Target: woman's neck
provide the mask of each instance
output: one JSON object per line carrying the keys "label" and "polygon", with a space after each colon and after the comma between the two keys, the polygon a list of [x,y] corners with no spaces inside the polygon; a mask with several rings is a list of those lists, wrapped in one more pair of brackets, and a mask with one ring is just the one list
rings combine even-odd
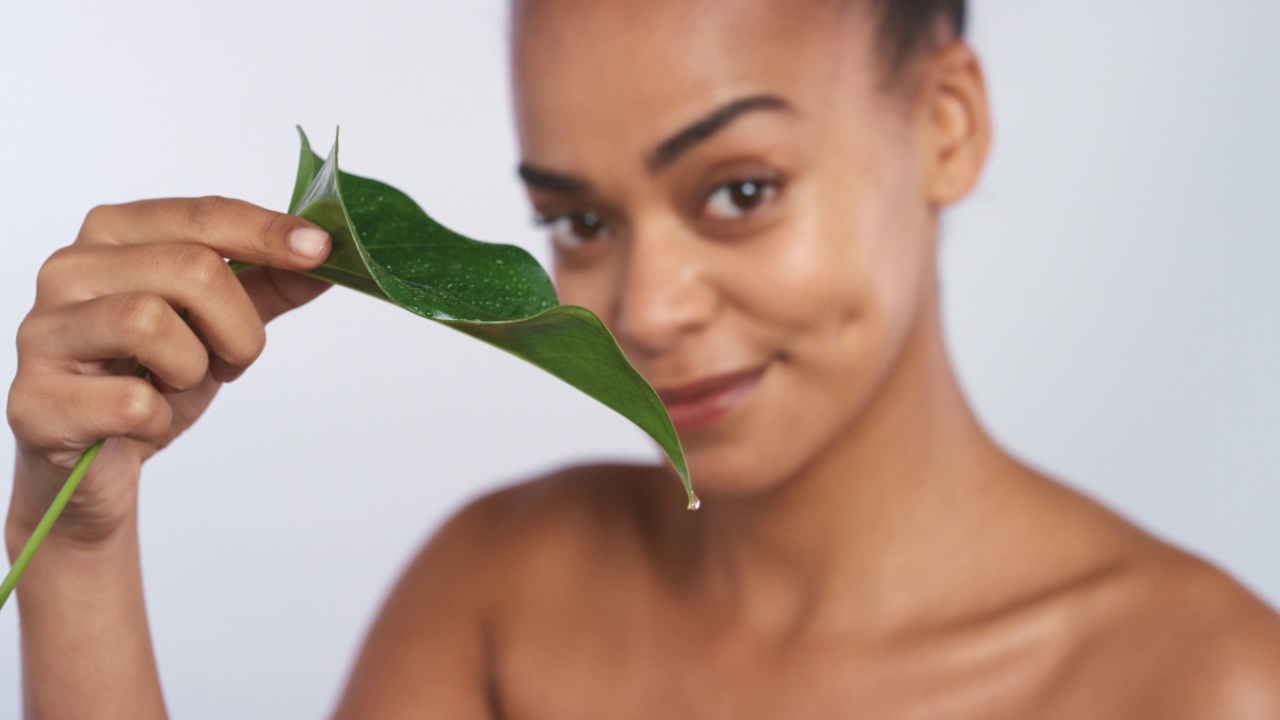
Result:
{"label": "woman's neck", "polygon": [[783,635],[830,628],[885,628],[898,626],[930,613],[930,603],[964,584],[963,547],[973,548],[1009,490],[1016,466],[985,434],[965,400],[947,359],[936,303],[926,311],[891,375],[858,419],[808,465],[772,492],[744,499],[716,499],[692,520],[699,581],[693,584],[715,608],[739,608],[734,621]]}

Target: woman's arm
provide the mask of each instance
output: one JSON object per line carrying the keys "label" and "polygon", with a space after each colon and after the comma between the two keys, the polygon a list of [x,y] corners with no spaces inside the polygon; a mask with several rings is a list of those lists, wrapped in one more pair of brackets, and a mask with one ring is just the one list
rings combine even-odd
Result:
{"label": "woman's arm", "polygon": [[[22,639],[24,716],[31,718],[117,717],[144,720],[166,716],[155,664],[143,598],[135,512],[112,535],[87,544],[55,533],[50,535],[17,587]],[[33,526],[11,513],[6,536],[10,559],[17,555]],[[30,480],[19,467],[15,494]]]}

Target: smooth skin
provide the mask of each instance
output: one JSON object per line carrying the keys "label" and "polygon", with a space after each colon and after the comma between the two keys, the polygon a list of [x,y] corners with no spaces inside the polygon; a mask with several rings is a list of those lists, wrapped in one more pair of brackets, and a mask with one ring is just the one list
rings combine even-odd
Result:
{"label": "smooth skin", "polygon": [[[901,84],[885,85],[865,13],[822,3],[728,0],[656,3],[531,0],[516,4],[513,59],[522,166],[533,204],[549,223],[561,300],[596,310],[641,372],[660,390],[743,370],[755,378],[721,417],[680,430],[704,509],[688,514],[669,470],[636,466],[579,466],[483,497],[451,519],[406,571],[370,632],[336,718],[1280,718],[1280,617],[1231,579],[1017,461],[992,442],[969,410],[946,357],[938,301],[939,213],[975,187],[991,142],[991,121],[980,63],[967,45],[942,33]],[[320,264],[328,247],[307,223],[229,199],[147,201],[93,210],[75,244],[56,253],[41,271],[36,304],[19,331],[19,368],[8,405],[19,454],[6,540],[15,555],[81,451],[99,437],[112,438],[19,588],[26,706],[32,718],[165,717],[147,626],[138,561],[136,502],[141,463],[196,420],[221,384],[240,374],[262,351],[264,322],[317,296],[324,284],[287,272]],[[132,358],[155,371],[153,384],[126,376]],[[235,277],[223,257],[265,265]]]}

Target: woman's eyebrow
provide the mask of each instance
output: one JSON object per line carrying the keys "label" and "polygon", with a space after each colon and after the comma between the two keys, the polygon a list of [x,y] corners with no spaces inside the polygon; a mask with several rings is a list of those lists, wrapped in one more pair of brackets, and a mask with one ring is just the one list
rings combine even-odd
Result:
{"label": "woman's eyebrow", "polygon": [[522,161],[517,168],[517,173],[526,185],[547,191],[565,193],[576,193],[587,192],[590,188],[590,184],[585,180],[575,176],[537,167]]}
{"label": "woman's eyebrow", "polygon": [[772,95],[756,95],[733,100],[712,111],[660,143],[652,153],[647,164],[651,173],[656,173],[668,166],[696,145],[710,137],[741,115],[756,110],[793,110],[792,106],[780,97]]}
{"label": "woman's eyebrow", "polygon": [[[759,110],[774,110],[793,111],[793,107],[783,98],[773,95],[756,95],[741,98],[728,102],[698,119],[659,144],[651,154],[647,163],[650,173],[656,173],[668,166],[699,143],[709,138],[738,117],[746,113]],[[518,175],[528,186],[551,192],[568,193],[580,193],[589,191],[592,185],[586,180],[576,176],[539,167],[523,161],[517,168]]]}

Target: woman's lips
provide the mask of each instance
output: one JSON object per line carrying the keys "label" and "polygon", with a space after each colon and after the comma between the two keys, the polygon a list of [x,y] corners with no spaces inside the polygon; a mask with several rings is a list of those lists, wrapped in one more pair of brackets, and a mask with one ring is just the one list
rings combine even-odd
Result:
{"label": "woman's lips", "polygon": [[752,391],[767,369],[767,364],[755,368],[702,379],[682,385],[658,388],[657,392],[678,432],[705,427],[714,423],[743,402]]}

